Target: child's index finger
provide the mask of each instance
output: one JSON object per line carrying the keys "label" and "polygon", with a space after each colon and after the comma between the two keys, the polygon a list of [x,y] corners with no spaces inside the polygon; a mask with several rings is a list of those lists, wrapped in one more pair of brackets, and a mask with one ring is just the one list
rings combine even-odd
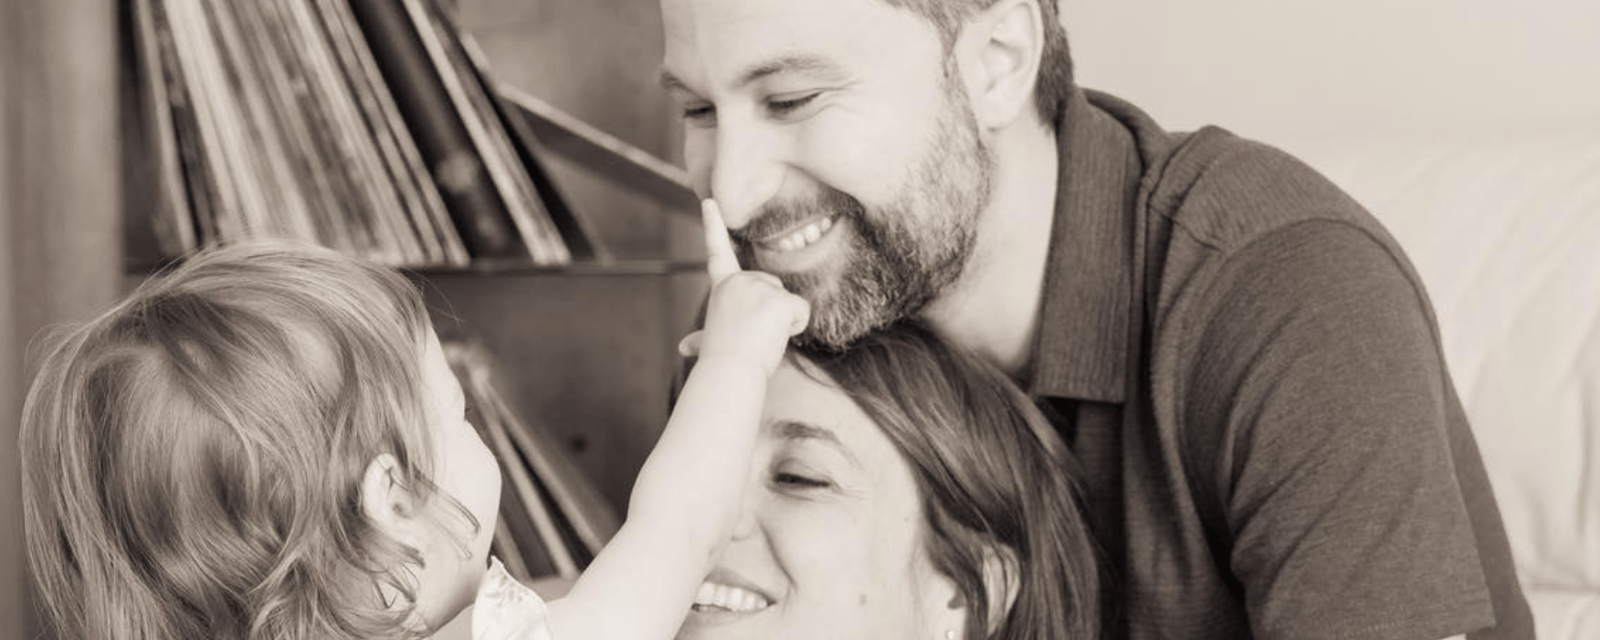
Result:
{"label": "child's index finger", "polygon": [[733,249],[728,232],[717,205],[714,200],[708,198],[702,201],[702,214],[707,252],[707,270],[713,285],[741,270]]}

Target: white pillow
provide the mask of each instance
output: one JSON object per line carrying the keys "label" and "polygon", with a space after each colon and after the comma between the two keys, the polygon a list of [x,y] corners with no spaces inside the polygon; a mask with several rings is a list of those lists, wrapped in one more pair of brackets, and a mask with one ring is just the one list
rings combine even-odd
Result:
{"label": "white pillow", "polygon": [[1489,134],[1475,132],[1457,137],[1416,135],[1304,138],[1281,145],[1339,183],[1376,215],[1401,242],[1428,288],[1440,322],[1447,362],[1471,419],[1504,519],[1522,580],[1526,586],[1588,592],[1588,608],[1551,601],[1538,606],[1586,613],[1592,625],[1600,621],[1600,522],[1600,127],[1582,130]]}

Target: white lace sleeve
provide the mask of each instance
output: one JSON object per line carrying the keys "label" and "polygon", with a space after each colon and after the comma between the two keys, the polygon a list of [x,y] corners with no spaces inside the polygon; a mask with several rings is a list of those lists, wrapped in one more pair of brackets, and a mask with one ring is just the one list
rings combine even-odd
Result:
{"label": "white lace sleeve", "polygon": [[535,592],[518,582],[507,573],[498,558],[491,558],[490,565],[476,597],[471,620],[473,640],[552,640],[545,603]]}

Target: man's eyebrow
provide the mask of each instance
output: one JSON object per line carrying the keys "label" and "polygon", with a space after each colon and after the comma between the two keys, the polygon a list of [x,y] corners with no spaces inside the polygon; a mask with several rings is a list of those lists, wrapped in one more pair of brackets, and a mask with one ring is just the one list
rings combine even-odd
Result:
{"label": "man's eyebrow", "polygon": [[673,90],[688,91],[684,83],[669,71],[664,68],[659,72],[658,81],[661,87],[670,91]]}
{"label": "man's eyebrow", "polygon": [[837,71],[837,67],[829,61],[814,55],[792,54],[780,56],[770,60],[753,65],[737,76],[736,86],[744,86],[766,77],[783,73],[807,73],[824,72],[831,73]]}
{"label": "man's eyebrow", "polygon": [[[837,73],[838,66],[818,56],[803,54],[788,54],[751,65],[738,75],[734,87],[742,87],[767,77],[783,73]],[[681,90],[693,93],[683,81],[663,67],[659,75],[659,84],[667,90]]]}

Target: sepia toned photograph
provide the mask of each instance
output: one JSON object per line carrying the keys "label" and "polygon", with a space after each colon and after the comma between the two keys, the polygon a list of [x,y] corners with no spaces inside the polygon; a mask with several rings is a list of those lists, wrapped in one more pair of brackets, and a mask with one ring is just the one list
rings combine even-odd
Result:
{"label": "sepia toned photograph", "polygon": [[453,640],[1600,640],[1600,4],[1578,0],[1365,2],[972,0],[0,0],[0,640],[280,640],[402,638]]}

